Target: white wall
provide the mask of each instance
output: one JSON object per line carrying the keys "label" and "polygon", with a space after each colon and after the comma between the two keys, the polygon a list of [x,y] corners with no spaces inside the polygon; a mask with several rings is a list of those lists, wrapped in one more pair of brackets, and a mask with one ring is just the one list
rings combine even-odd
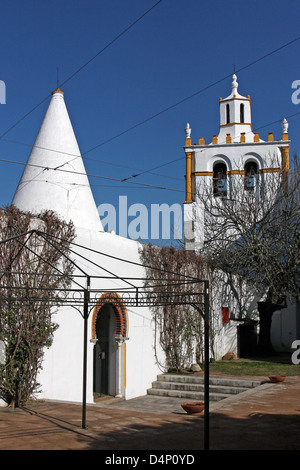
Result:
{"label": "white wall", "polygon": [[300,315],[300,304],[296,300],[292,302],[289,302],[287,308],[274,312],[272,317],[271,332],[271,339],[273,347],[277,351],[283,351],[290,352],[294,350],[291,347],[293,340],[299,340],[297,329],[297,318],[299,323]]}
{"label": "white wall", "polygon": [[[59,328],[55,333],[54,342],[51,348],[45,352],[44,365],[39,377],[43,391],[41,398],[78,402],[82,401],[83,367],[83,319],[79,312],[69,307],[62,307],[54,319],[59,323]],[[128,338],[126,342],[123,366],[126,370],[126,384],[125,395],[126,399],[144,395],[160,371],[155,363],[154,350],[154,326],[150,310],[146,307],[130,307],[126,308],[128,313]],[[138,253],[139,243],[109,233],[81,230],[76,241],[79,245],[89,246],[96,251],[101,251],[123,259],[140,262]],[[77,252],[81,251],[86,257],[119,276],[136,277],[141,278],[145,276],[144,268],[123,262],[82,249],[76,248]],[[91,325],[92,317],[92,311],[89,318],[88,333],[88,342],[87,403],[93,403],[93,352],[94,344],[90,342],[92,329]],[[119,287],[124,287],[124,283],[119,280],[97,280],[97,288],[102,289],[112,288],[117,292]],[[87,261],[81,264],[90,274],[107,275],[106,271],[101,271],[95,266],[90,267]],[[103,292],[99,292],[99,298]]]}

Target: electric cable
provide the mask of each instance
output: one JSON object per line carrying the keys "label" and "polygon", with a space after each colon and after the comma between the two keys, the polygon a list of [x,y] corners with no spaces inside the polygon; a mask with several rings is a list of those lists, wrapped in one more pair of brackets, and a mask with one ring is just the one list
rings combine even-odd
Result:
{"label": "electric cable", "polygon": [[[8,159],[0,158],[0,162],[7,163],[19,164],[25,166],[30,166],[43,169],[49,171],[57,171],[90,177],[119,182],[123,182],[122,179],[104,176],[99,175],[95,174],[91,174],[84,172],[77,172],[73,170],[68,170],[60,168],[55,168],[45,167],[42,165],[26,163]],[[170,188],[163,186],[153,185],[144,183],[127,181],[130,184],[138,185],[144,187],[148,187],[162,190],[166,190],[178,192],[183,192],[185,191],[175,188]]]}
{"label": "electric cable", "polygon": [[[188,96],[165,108],[151,116],[140,122],[132,126],[118,134],[95,146],[84,152],[83,151],[83,156],[90,152],[106,144],[148,122],[170,110],[187,101],[215,86],[220,83],[229,78],[232,77],[232,73],[231,73],[216,81],[208,85]],[[289,46],[299,40],[300,36],[296,38],[266,54],[244,66],[235,71],[238,73],[246,69],[270,56],[283,49],[284,48]]]}
{"label": "electric cable", "polygon": [[[101,54],[127,32],[142,19],[153,10],[156,6],[160,4],[163,0],[158,0],[156,3],[127,27],[112,40],[96,54],[84,64],[80,67],[61,84],[59,85],[62,86],[68,82],[81,71],[97,57]],[[0,139],[1,139],[21,122],[47,100],[52,95],[49,94],[41,101],[29,111],[14,124],[3,133],[0,135]]]}
{"label": "electric cable", "polygon": [[[129,128],[115,136],[93,147],[82,154],[82,158],[87,158],[86,154],[126,133],[159,116],[169,110],[207,90],[227,79],[233,75],[230,74],[212,83],[183,99],[166,108],[135,125]],[[122,179],[112,178],[96,175],[86,175],[89,176],[121,182],[125,182],[129,183],[131,178],[135,178],[143,174],[152,172],[153,170],[161,168],[175,162],[182,160],[185,157],[181,157],[146,170],[144,170],[138,173]],[[281,50],[284,48],[289,46],[299,40],[300,36],[286,43],[244,66],[235,71],[237,73],[248,68],[253,65]],[[135,24],[163,0],[160,0],[137,20],[124,30],[123,34]],[[162,186],[150,185],[135,182],[136,184],[151,187],[158,189],[165,189],[184,192],[180,190],[172,188],[167,188]],[[23,163],[5,159],[0,159],[1,162],[8,162],[26,165]],[[33,108],[33,110],[26,114],[25,117],[27,116],[49,97],[49,95],[44,100]],[[85,64],[86,65],[102,52],[100,52],[96,55]],[[293,115],[287,116],[289,118],[297,115],[300,113],[294,113]],[[0,135],[0,140],[10,129],[1,136]],[[122,34],[121,32],[115,39],[119,38]],[[74,155],[75,159],[79,157],[78,155]],[[272,122],[276,124],[279,120]],[[21,121],[19,120],[13,127]],[[56,151],[58,153],[65,153],[63,152]],[[68,164],[70,162],[67,162],[62,165]],[[78,71],[82,70],[83,66]],[[52,151],[56,150],[46,149]],[[262,127],[268,127],[266,125]]]}
{"label": "electric cable", "polygon": [[[32,164],[8,159],[0,158],[0,162],[5,163],[11,163],[26,166],[26,165],[35,167],[40,168],[43,170],[59,171],[79,175],[101,179],[118,182],[127,183],[134,185],[137,187],[146,187],[154,189],[166,190],[185,193],[185,190],[181,190],[177,188],[171,188],[164,186],[153,185],[139,182],[135,181],[130,181],[130,177],[121,179],[101,175],[85,173],[81,172],[77,172],[73,170],[68,170],[60,168],[53,168],[45,167],[42,165]],[[183,156],[155,167],[139,174],[145,173],[152,171],[151,170],[160,168],[176,162],[184,160],[185,157]],[[264,128],[276,123],[282,122],[282,118],[265,125],[263,125],[255,129],[258,130]],[[300,112],[299,112],[286,116],[287,120],[300,114]],[[200,153],[206,150],[204,149],[200,149]],[[225,140],[224,142],[220,142],[220,144],[225,144]],[[253,131],[249,131],[250,134]]]}
{"label": "electric cable", "polygon": [[[29,144],[24,142],[20,142],[15,140],[9,139],[0,139],[0,142],[5,142],[20,145],[26,146],[32,148],[44,150],[58,154],[71,156],[75,157],[56,168],[56,169],[63,165],[67,165],[77,158],[81,158],[97,162],[103,164],[126,169],[130,170],[134,170],[139,172],[143,172],[143,170],[125,165],[114,163],[116,162],[111,162],[90,157],[86,157],[80,154],[78,155],[70,153],[41,146]],[[181,180],[181,178],[177,178],[162,174],[157,173],[153,173],[150,171],[146,171],[150,174],[152,174],[155,176],[159,176],[170,179],[175,180]]]}
{"label": "electric cable", "polygon": [[[159,116],[183,103],[204,92],[231,77],[233,74],[229,74],[206,86],[192,94],[163,109],[157,113],[130,127],[120,133],[93,147],[82,153],[82,158],[90,158],[85,156],[92,151],[108,143],[133,130],[154,119]],[[275,49],[240,68],[235,71],[237,73],[246,69],[265,59],[283,49],[297,42],[300,38],[299,36]],[[175,162],[181,159],[177,159],[152,168],[148,170],[144,170],[136,174],[130,176],[123,179],[123,181],[128,181],[128,179],[135,178],[143,174],[152,172],[154,170]],[[143,15],[130,26],[124,32],[138,21],[160,2],[157,2],[154,6]],[[49,94],[43,101],[36,106],[28,113],[24,117],[26,117],[49,97]],[[1,136],[0,139],[7,134],[12,127]],[[14,128],[23,118],[13,126]],[[300,114],[296,113],[290,117]],[[69,162],[65,162],[63,165],[67,164]],[[70,154],[75,157],[80,157]],[[81,67],[78,72],[83,68]],[[28,143],[23,145],[29,145]],[[89,60],[86,65],[90,62]],[[279,122],[275,121],[272,123]]]}

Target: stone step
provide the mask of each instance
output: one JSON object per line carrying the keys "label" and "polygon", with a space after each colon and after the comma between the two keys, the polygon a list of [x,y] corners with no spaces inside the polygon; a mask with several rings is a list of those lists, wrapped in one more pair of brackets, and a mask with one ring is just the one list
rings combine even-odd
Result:
{"label": "stone step", "polygon": [[[152,389],[158,389],[177,390],[184,391],[182,390],[200,392],[204,391],[204,383],[198,383],[194,382],[194,383],[185,382],[165,381],[160,380],[152,383]],[[227,394],[238,394],[249,389],[247,387],[235,386],[234,385],[210,384],[210,392],[213,392]]]}
{"label": "stone step", "polygon": [[[237,379],[218,377],[209,377],[209,383],[215,385],[225,385],[246,388],[252,388],[261,385],[261,381],[257,381],[241,379]],[[182,383],[193,383],[204,384],[204,376],[185,375],[167,374],[161,374],[157,376],[157,381],[162,381]]]}
{"label": "stone step", "polygon": [[[147,390],[147,394],[152,396],[177,398],[190,399],[194,401],[204,400],[204,392],[194,391],[180,390],[156,389],[152,388]],[[231,396],[230,394],[210,393],[209,397],[210,401],[218,401],[227,398]]]}
{"label": "stone step", "polygon": [[[204,376],[165,374],[160,374],[152,384],[152,388],[147,390],[148,395],[176,397],[183,398],[187,398],[195,400],[204,400]],[[210,377],[209,382],[209,387],[210,401],[218,401],[231,396],[241,393],[258,386],[262,383],[259,381],[214,377]]]}

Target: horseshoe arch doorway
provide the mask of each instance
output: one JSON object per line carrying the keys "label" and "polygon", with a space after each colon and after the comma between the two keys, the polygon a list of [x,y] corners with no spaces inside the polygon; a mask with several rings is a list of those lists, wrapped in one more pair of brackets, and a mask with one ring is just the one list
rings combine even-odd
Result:
{"label": "horseshoe arch doorway", "polygon": [[101,296],[96,305],[93,312],[92,323],[92,342],[94,343],[93,380],[93,391],[95,400],[102,396],[107,396],[124,397],[126,384],[126,346],[128,322],[126,308],[121,298],[115,293],[108,293]]}

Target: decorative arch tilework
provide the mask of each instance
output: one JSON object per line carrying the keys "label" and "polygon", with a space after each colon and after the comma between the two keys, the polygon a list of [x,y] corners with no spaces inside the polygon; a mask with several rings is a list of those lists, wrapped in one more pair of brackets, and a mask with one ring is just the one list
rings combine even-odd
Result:
{"label": "decorative arch tilework", "polygon": [[106,292],[100,297],[93,311],[91,329],[92,327],[92,339],[97,339],[96,330],[96,324],[97,318],[100,313],[102,307],[106,304],[110,304],[115,312],[116,320],[116,330],[115,337],[121,337],[126,338],[127,334],[128,321],[127,320],[127,310],[125,305],[121,297],[117,293],[113,292]]}

